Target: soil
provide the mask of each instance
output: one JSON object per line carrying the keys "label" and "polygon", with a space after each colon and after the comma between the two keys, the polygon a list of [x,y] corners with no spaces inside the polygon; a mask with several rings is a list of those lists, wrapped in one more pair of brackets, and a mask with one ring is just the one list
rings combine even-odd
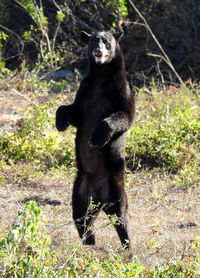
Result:
{"label": "soil", "polygon": [[[143,265],[150,266],[164,263],[175,257],[189,255],[193,255],[192,245],[199,234],[200,218],[199,212],[200,208],[200,189],[192,189],[182,190],[172,186],[168,177],[162,178],[158,176],[154,177],[144,171],[133,174],[130,186],[126,189],[129,201],[129,214],[133,236],[133,253]],[[13,178],[12,182],[2,185],[0,189],[0,225],[2,233],[6,233],[12,223],[16,221],[18,210],[24,207],[25,202],[29,200],[36,201],[41,208],[45,217],[48,221],[47,228],[49,234],[57,247],[62,248],[67,244],[81,241],[80,240],[72,219],[71,202],[72,185],[73,181],[68,179],[56,178],[35,181],[26,179]],[[109,253],[111,249],[123,255],[124,252],[121,246],[115,230],[112,226],[105,227],[108,220],[102,212],[95,223],[97,246],[90,248],[104,257]],[[56,221],[58,223],[56,227],[54,225]]]}
{"label": "soil", "polygon": [[10,91],[0,91],[0,134],[3,132],[7,132],[11,131],[16,128],[16,125],[26,107],[29,105],[29,102],[25,99],[19,96],[15,93]]}
{"label": "soil", "polygon": [[[139,259],[140,263],[150,267],[170,260],[179,256],[193,255],[192,245],[199,233],[200,225],[200,188],[181,189],[174,186],[170,175],[163,176],[147,171],[137,171],[127,177],[128,181],[126,190],[128,195],[129,203],[129,213],[133,236],[133,254]],[[47,230],[52,239],[55,246],[65,256],[65,245],[80,241],[76,229],[72,220],[71,199],[73,180],[68,178],[57,177],[41,178],[34,179],[30,178],[24,178],[14,174],[8,177],[7,182],[0,184],[0,229],[3,237],[6,234],[12,223],[16,221],[17,217],[17,211],[24,207],[25,202],[29,200],[35,200],[41,208],[45,217],[48,221]],[[102,212],[95,223],[96,237],[97,242],[95,247],[83,247],[87,250],[92,250],[98,254],[103,258],[109,255],[111,249],[125,256],[126,255],[121,246],[115,230],[111,225],[105,227],[108,220]],[[0,116],[1,128],[6,132],[15,128],[16,122],[20,120],[21,112],[29,103],[24,99],[9,92],[1,92],[0,93],[1,106],[0,104]],[[23,165],[19,165],[19,171],[23,170]]]}

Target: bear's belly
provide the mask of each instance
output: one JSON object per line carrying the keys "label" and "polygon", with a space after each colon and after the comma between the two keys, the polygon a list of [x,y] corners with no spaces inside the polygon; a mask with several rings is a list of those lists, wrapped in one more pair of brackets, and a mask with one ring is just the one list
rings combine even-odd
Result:
{"label": "bear's belly", "polygon": [[83,169],[85,173],[91,174],[100,177],[98,178],[104,177],[107,172],[105,166],[105,159],[104,154],[101,148],[91,148],[89,145],[89,141],[91,136],[86,135],[86,136],[80,138],[79,151],[80,162]]}
{"label": "bear's belly", "polygon": [[77,150],[78,152],[78,156],[81,160],[79,161],[84,172],[95,176],[100,178],[104,177],[107,173],[105,165],[105,155],[103,149],[104,148],[92,148],[89,146],[89,142],[93,133],[97,127],[99,125],[93,121],[91,123],[88,119],[85,123],[80,129],[78,132],[77,136],[78,136],[77,140],[78,146]]}
{"label": "bear's belly", "polygon": [[89,146],[89,142],[93,133],[103,119],[108,117],[114,112],[112,105],[107,97],[103,96],[101,89],[96,88],[92,93],[91,97],[88,101],[83,103],[82,108],[82,116],[83,116],[81,125],[77,131],[77,147],[78,155],[80,159],[79,163],[80,162],[84,172],[88,173],[100,178],[104,177],[107,173],[105,165],[105,153],[103,148],[92,148]]}

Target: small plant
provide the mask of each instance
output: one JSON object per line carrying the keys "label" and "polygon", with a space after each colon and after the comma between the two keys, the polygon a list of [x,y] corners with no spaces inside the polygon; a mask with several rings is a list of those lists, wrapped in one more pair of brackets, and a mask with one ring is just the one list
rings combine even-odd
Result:
{"label": "small plant", "polygon": [[105,274],[108,277],[139,277],[146,268],[139,264],[137,260],[129,263],[124,263],[122,257],[112,252],[108,258],[102,261],[92,252],[85,253],[82,246],[71,246],[66,247],[68,253],[66,257],[66,262],[62,265],[58,265],[57,255],[53,250],[50,237],[48,235],[45,227],[47,223],[42,216],[42,212],[35,202],[29,201],[26,204],[24,209],[18,212],[18,219],[12,226],[6,238],[0,238],[0,255],[4,261],[4,270],[3,277],[8,278],[16,277],[17,278],[37,278],[54,277],[58,278],[71,277],[104,277]]}
{"label": "small plant", "polygon": [[42,0],[39,7],[38,3],[34,0],[18,0],[17,2],[25,9],[33,20],[35,24],[31,26],[29,31],[25,31],[23,36],[26,41],[32,41],[38,46],[40,50],[40,54],[38,58],[40,66],[40,70],[46,67],[50,70],[56,70],[59,65],[63,64],[64,60],[63,59],[63,55],[61,55],[62,49],[56,49],[56,41],[59,28],[65,17],[65,14],[56,3],[56,7],[60,9],[57,12],[56,18],[58,23],[57,27],[52,40],[50,37],[48,25],[49,24],[48,19],[44,14],[42,4]]}
{"label": "small plant", "polygon": [[115,14],[115,18],[112,24],[112,27],[115,28],[116,26],[117,21],[119,21],[119,17],[125,18],[128,14],[127,1],[125,0],[112,0],[114,1],[106,0],[102,0],[102,2],[107,8],[111,8],[112,10],[112,15]]}
{"label": "small plant", "polygon": [[4,263],[5,269],[5,277],[47,277],[51,271],[51,267],[55,264],[55,259],[53,255],[53,252],[50,247],[50,238],[46,235],[45,222],[42,217],[40,209],[35,202],[29,201],[31,202],[27,202],[24,209],[18,212],[18,222],[13,224],[9,232],[7,237],[3,240],[1,240],[1,249],[3,248]]}
{"label": "small plant", "polygon": [[0,77],[2,78],[5,74],[9,74],[10,72],[5,66],[5,62],[3,60],[3,43],[7,41],[8,37],[9,36],[5,33],[6,32],[0,31]]}
{"label": "small plant", "polygon": [[111,1],[107,0],[103,0],[103,3],[107,5],[112,4],[110,3],[114,3],[115,6],[116,4],[117,9],[119,9],[120,16],[122,17],[126,17],[128,15],[127,2],[126,0],[115,0]]}

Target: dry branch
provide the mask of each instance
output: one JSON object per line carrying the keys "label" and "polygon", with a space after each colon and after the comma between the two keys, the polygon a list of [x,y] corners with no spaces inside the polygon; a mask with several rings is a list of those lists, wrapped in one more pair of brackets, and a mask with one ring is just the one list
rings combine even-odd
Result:
{"label": "dry branch", "polygon": [[184,82],[183,81],[175,69],[171,61],[166,53],[157,39],[148,23],[144,17],[137,8],[134,3],[130,0],[129,1],[129,2],[133,8],[142,20],[143,20],[145,28],[149,31],[152,37],[162,53],[163,53],[164,56],[163,59],[168,65],[172,70],[178,79],[182,86],[183,84],[184,86]]}

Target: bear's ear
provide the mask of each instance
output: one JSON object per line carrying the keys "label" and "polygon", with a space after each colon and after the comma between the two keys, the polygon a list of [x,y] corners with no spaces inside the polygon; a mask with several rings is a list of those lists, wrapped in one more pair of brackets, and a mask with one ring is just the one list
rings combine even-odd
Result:
{"label": "bear's ear", "polygon": [[119,40],[123,37],[124,33],[123,31],[119,31],[121,32],[117,32],[113,34],[114,38],[118,41],[121,41]]}
{"label": "bear's ear", "polygon": [[88,44],[89,40],[91,37],[91,35],[90,35],[84,31],[82,31],[80,35],[81,36],[81,40],[85,43]]}

